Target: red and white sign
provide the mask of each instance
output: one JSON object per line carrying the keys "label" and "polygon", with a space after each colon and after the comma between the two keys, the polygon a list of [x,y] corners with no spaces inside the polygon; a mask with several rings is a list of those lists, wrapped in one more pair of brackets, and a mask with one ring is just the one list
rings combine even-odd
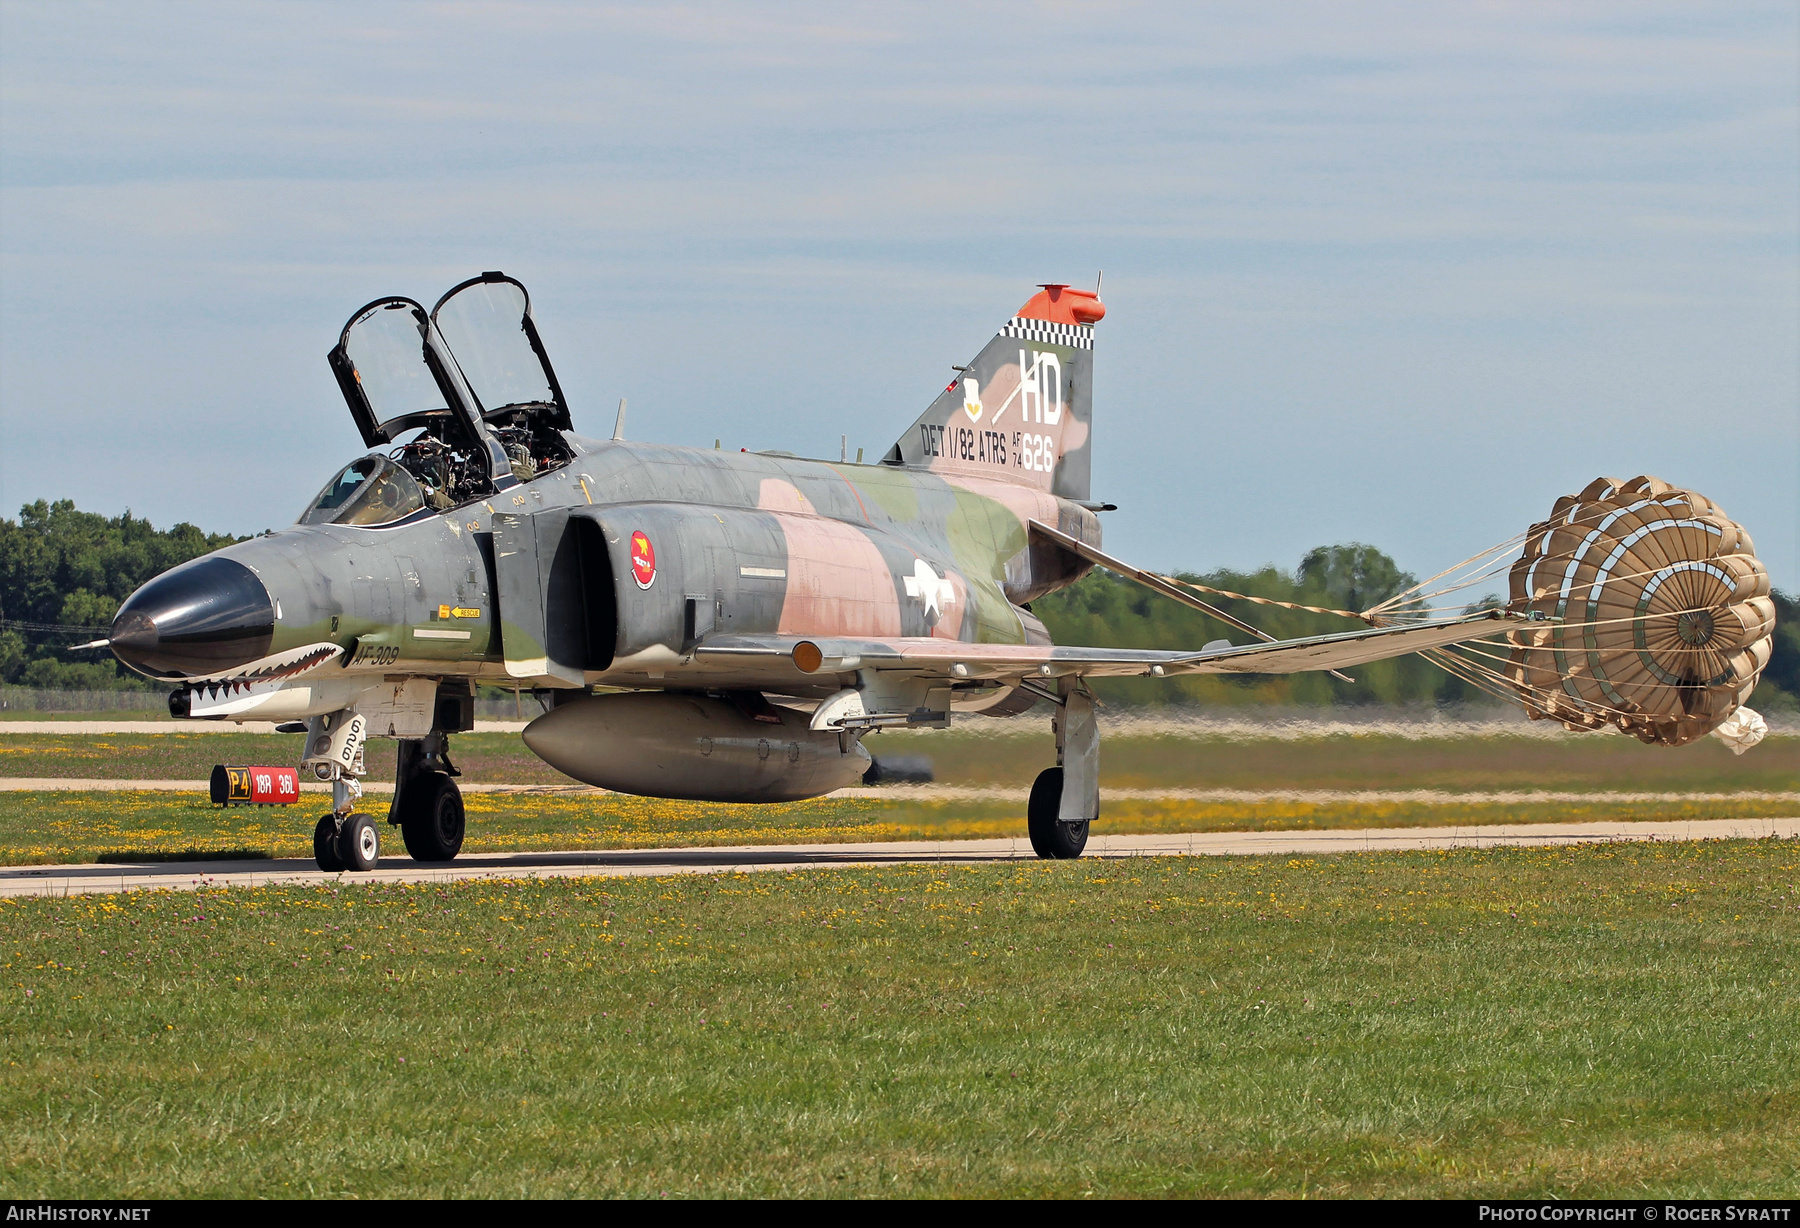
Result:
{"label": "red and white sign", "polygon": [[255,804],[289,804],[298,801],[298,775],[296,769],[284,767],[251,767],[251,801]]}
{"label": "red and white sign", "polygon": [[656,562],[654,548],[649,538],[641,531],[634,531],[630,540],[630,561],[635,581],[640,589],[648,589],[652,584],[656,575]]}

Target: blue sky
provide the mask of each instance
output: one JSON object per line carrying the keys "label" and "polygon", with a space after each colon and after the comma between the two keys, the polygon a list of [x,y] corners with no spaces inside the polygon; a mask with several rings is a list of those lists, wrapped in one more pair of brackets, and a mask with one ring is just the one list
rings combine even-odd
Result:
{"label": "blue sky", "polygon": [[1112,550],[1152,567],[1291,566],[1313,544],[1367,540],[1423,575],[1516,532],[1594,476],[1651,473],[1707,493],[1747,526],[1781,587],[1800,589],[1800,12],[1793,4],[934,5],[29,4],[0,0],[0,510],[42,497],[243,532],[284,524],[359,444],[322,357],[353,308],[386,292],[426,299],[482,268],[522,278],[583,432],[605,436],[625,395],[634,437],[836,455],[839,435],[878,454],[1041,281],[1103,282],[1109,314],[1097,338],[1095,485]]}

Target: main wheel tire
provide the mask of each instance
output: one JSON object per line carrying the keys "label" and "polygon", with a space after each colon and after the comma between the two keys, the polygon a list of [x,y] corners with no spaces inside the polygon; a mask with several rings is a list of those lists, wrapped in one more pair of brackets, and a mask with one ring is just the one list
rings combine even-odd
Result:
{"label": "main wheel tire", "polygon": [[379,833],[372,819],[366,814],[357,813],[347,816],[339,830],[336,845],[337,855],[344,869],[356,872],[366,872],[376,867],[379,855]]}
{"label": "main wheel tire", "polygon": [[1064,782],[1064,768],[1052,767],[1041,772],[1034,782],[1028,804],[1028,830],[1033,849],[1042,859],[1075,859],[1082,854],[1088,839],[1089,822],[1069,823],[1060,821],[1059,814]]}
{"label": "main wheel tire", "polygon": [[435,773],[409,781],[403,801],[400,827],[405,847],[415,862],[447,862],[454,858],[462,846],[465,830],[465,811],[459,788],[449,775]]}
{"label": "main wheel tire", "polygon": [[330,873],[340,872],[345,868],[337,852],[338,821],[335,814],[327,813],[320,818],[314,832],[313,844],[316,862],[321,870]]}

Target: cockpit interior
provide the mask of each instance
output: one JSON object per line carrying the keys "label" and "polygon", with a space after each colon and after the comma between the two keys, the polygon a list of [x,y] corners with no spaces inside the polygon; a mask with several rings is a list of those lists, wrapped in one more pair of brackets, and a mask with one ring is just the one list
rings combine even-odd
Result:
{"label": "cockpit interior", "polygon": [[383,297],[353,314],[327,357],[366,446],[387,451],[358,458],[335,475],[300,517],[299,523],[375,526],[399,522],[427,509],[441,513],[566,465],[575,455],[563,432],[573,429],[567,406],[532,319],[528,295],[521,282],[493,271],[453,287],[430,312],[406,297]]}

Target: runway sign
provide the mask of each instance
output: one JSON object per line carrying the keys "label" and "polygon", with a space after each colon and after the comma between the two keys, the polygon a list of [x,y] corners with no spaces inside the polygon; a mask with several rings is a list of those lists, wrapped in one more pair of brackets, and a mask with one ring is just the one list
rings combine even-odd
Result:
{"label": "runway sign", "polygon": [[216,765],[212,770],[210,780],[211,801],[217,805],[251,804],[260,805],[284,805],[299,801],[297,769],[284,767]]}

